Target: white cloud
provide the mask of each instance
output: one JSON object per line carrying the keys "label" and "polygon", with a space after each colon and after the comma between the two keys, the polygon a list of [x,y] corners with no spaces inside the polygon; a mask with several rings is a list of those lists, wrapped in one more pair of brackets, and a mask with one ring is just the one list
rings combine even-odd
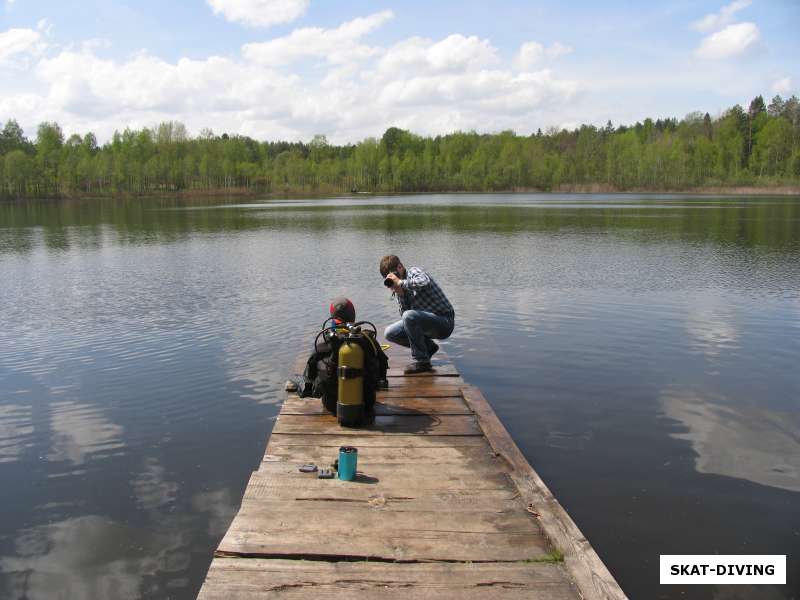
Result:
{"label": "white cloud", "polygon": [[547,55],[551,58],[556,58],[563,55],[571,53],[573,51],[572,47],[562,44],[560,42],[556,42],[547,48]]}
{"label": "white cloud", "polygon": [[530,41],[522,44],[515,58],[515,63],[518,68],[522,70],[528,70],[546,59],[554,59],[558,57],[572,52],[573,48],[557,42],[546,48],[540,43],[534,41]]}
{"label": "white cloud", "polygon": [[13,59],[18,58],[22,55],[37,55],[42,53],[45,49],[46,45],[42,38],[42,34],[38,31],[30,29],[14,28],[0,33],[0,64],[6,63],[10,63]]}
{"label": "white cloud", "polygon": [[392,11],[386,10],[369,16],[349,21],[334,29],[310,28],[297,29],[287,36],[276,38],[267,42],[246,44],[242,50],[244,57],[252,61],[268,65],[287,65],[294,61],[305,58],[323,58],[332,63],[342,63],[369,58],[377,53],[378,49],[358,43],[359,39],[378,28],[393,17]]}
{"label": "white cloud", "polygon": [[[167,61],[144,51],[120,61],[104,58],[105,50],[96,43],[79,43],[40,59],[32,71],[39,86],[22,88],[19,93],[0,89],[0,113],[17,118],[27,131],[43,120],[57,120],[67,133],[94,131],[103,142],[117,129],[138,128],[173,119],[183,121],[193,134],[209,126],[218,132],[240,133],[262,139],[310,139],[313,134],[323,132],[334,143],[351,142],[380,134],[389,126],[405,127],[422,134],[448,133],[456,129],[491,131],[511,129],[524,133],[559,123],[584,87],[580,82],[560,77],[551,69],[518,71],[512,61],[504,61],[489,39],[453,34],[440,39],[410,37],[387,47],[363,39],[393,17],[388,10],[325,29],[302,28],[264,43],[244,45],[239,56]],[[318,62],[312,69],[294,68],[301,59]],[[564,47],[556,44],[543,51],[553,56],[564,52]]]}
{"label": "white cloud", "polygon": [[37,21],[37,31],[47,36],[51,35],[53,29],[53,25],[49,21],[48,19],[44,18]]}
{"label": "white cloud", "polygon": [[206,0],[216,14],[222,14],[228,21],[237,22],[256,27],[264,27],[291,22],[303,15],[308,8],[309,0]]}
{"label": "white cloud", "polygon": [[711,13],[698,20],[693,22],[690,27],[695,30],[703,33],[720,29],[731,23],[736,13],[750,5],[752,0],[737,0],[725,6],[717,13]]}
{"label": "white cloud", "polygon": [[280,76],[264,69],[258,70],[227,58],[212,56],[204,60],[181,59],[176,63],[170,63],[146,53],[140,54],[123,63],[102,59],[94,55],[89,47],[78,52],[66,51],[53,58],[40,61],[37,71],[39,77],[49,85],[49,98],[69,110],[96,107],[103,111],[153,110],[176,111],[198,108],[213,109],[245,108],[253,94],[263,94],[268,91],[278,91],[292,76]]}
{"label": "white cloud", "polygon": [[520,69],[527,69],[537,64],[543,60],[545,53],[544,46],[540,43],[531,41],[523,44],[517,54],[516,63]]}
{"label": "white cloud", "polygon": [[779,94],[789,94],[793,89],[792,85],[792,81],[790,77],[784,77],[777,80],[772,84],[771,89],[774,93]]}
{"label": "white cloud", "polygon": [[459,34],[453,34],[438,42],[418,37],[409,38],[388,49],[377,65],[377,74],[379,78],[395,79],[410,75],[417,76],[439,74],[446,72],[456,72],[473,71],[497,61],[497,51],[490,43],[475,36],[466,37]]}
{"label": "white cloud", "polygon": [[717,60],[729,58],[740,55],[752,48],[760,38],[759,28],[753,23],[746,22],[729,26],[704,38],[701,44],[695,52],[696,56],[703,59]]}

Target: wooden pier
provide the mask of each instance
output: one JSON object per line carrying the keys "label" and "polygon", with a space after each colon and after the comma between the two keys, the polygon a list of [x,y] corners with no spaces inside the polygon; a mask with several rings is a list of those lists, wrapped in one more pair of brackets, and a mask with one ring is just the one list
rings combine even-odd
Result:
{"label": "wooden pier", "polygon": [[[374,423],[362,429],[342,429],[317,399],[288,394],[275,424],[260,468],[251,475],[239,512],[217,550],[198,598],[228,600],[262,598],[339,598],[353,600],[373,598],[498,599],[502,598],[616,600],[626,597],[586,539],[523,456],[478,389],[465,383],[449,360],[437,356],[434,373],[406,376],[401,369],[408,359],[408,349],[390,348],[389,390],[379,392]],[[311,462],[326,468],[337,458],[341,444],[359,448],[357,481],[320,480],[315,473],[299,473],[298,466]]]}

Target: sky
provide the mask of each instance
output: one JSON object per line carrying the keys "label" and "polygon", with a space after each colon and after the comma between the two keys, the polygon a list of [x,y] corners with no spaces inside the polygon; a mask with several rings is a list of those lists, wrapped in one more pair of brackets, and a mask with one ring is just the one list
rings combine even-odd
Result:
{"label": "sky", "polygon": [[800,94],[800,0],[668,1],[463,1],[203,0],[0,0],[0,120],[16,119],[32,140],[41,121],[57,121],[67,135],[93,131],[103,143],[118,129],[151,127],[169,119],[184,122],[192,136],[204,129],[250,136],[260,140],[309,140],[322,133],[333,143],[348,143],[379,136],[393,125],[425,136],[461,131],[496,132],[510,129],[521,135],[551,128],[573,128],[581,124],[631,124],[649,117],[682,117],[695,110],[716,115],[737,103],[746,106],[753,97]]}

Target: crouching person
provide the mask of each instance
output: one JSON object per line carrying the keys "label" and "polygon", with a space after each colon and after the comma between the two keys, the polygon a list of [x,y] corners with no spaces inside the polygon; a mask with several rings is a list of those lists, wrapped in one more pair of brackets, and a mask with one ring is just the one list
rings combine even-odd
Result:
{"label": "crouching person", "polygon": [[390,288],[398,303],[401,319],[386,328],[384,336],[390,342],[410,347],[413,361],[404,371],[408,374],[420,373],[432,370],[431,357],[440,349],[434,340],[448,338],[454,329],[454,309],[442,290],[428,273],[417,267],[406,268],[396,255],[387,255],[381,259],[379,268],[386,287]]}

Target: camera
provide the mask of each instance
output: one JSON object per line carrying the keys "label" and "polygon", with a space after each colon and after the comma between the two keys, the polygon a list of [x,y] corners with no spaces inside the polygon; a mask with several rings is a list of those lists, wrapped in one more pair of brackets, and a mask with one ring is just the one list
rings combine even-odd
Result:
{"label": "camera", "polygon": [[[383,280],[383,284],[388,288],[393,288],[394,284],[393,280],[389,277],[388,276]],[[396,273],[393,272],[389,274],[391,274],[396,276],[399,277]]]}

